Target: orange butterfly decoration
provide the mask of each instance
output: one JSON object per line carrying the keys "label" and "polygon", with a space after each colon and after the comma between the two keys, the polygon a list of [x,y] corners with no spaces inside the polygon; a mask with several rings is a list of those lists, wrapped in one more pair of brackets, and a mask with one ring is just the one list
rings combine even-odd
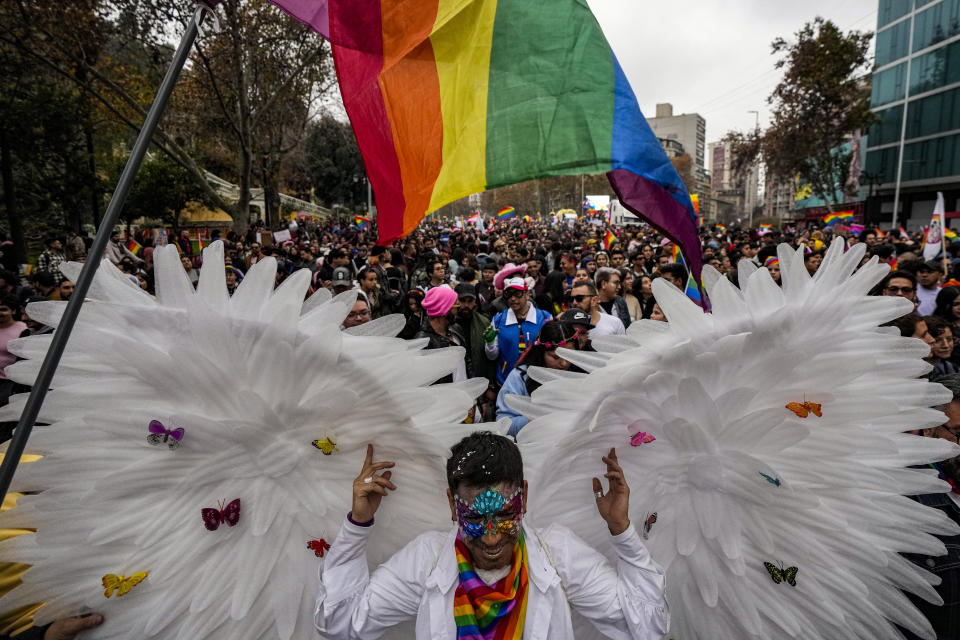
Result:
{"label": "orange butterfly decoration", "polygon": [[817,417],[822,417],[822,404],[806,401],[804,396],[803,402],[790,402],[785,405],[785,408],[791,411],[800,418],[807,418],[809,414],[813,414]]}

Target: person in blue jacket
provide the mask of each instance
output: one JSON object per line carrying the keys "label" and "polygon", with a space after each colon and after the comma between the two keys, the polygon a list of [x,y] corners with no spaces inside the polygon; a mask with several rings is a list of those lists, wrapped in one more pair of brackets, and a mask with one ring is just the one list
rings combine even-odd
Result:
{"label": "person in blue jacket", "polygon": [[529,419],[507,405],[509,395],[528,396],[541,385],[529,376],[528,367],[537,366],[561,370],[581,370],[557,354],[557,349],[561,347],[573,350],[579,350],[579,339],[580,331],[577,327],[561,321],[551,320],[544,325],[535,341],[521,356],[516,366],[509,374],[497,397],[497,420],[506,417],[512,421],[507,435],[515,437]]}
{"label": "person in blue jacket", "polygon": [[513,369],[518,358],[535,340],[544,324],[553,318],[551,314],[536,308],[530,300],[530,296],[525,279],[519,276],[507,278],[504,282],[503,298],[509,308],[493,317],[492,325],[497,332],[497,339],[486,347],[486,353],[488,358],[497,360],[496,376],[498,384],[503,384],[509,374]]}

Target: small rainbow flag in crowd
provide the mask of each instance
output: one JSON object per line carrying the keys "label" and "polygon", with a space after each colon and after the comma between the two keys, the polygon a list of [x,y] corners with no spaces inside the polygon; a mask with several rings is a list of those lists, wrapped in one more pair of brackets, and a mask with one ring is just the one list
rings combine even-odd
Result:
{"label": "small rainbow flag in crowd", "polygon": [[191,247],[191,251],[192,255],[197,256],[201,256],[204,246],[204,244],[199,231],[196,234],[196,239],[190,241]]}
{"label": "small rainbow flag in crowd", "polygon": [[674,243],[672,251],[673,262],[677,264],[685,264],[682,254],[678,245]]}
{"label": "small rainbow flag in crowd", "polygon": [[721,233],[726,233],[727,229],[725,225],[718,223],[715,226],[715,230],[720,232]]}
{"label": "small rainbow flag in crowd", "polygon": [[943,235],[952,242],[957,241],[958,237],[957,233],[953,230],[949,228],[944,229]]}
{"label": "small rainbow flag in crowd", "polygon": [[512,218],[516,216],[516,211],[514,207],[508,206],[498,211],[497,216],[497,220],[506,220]]}
{"label": "small rainbow flag in crowd", "polygon": [[830,226],[839,222],[853,222],[853,211],[842,211],[825,215],[824,220],[825,226]]}
{"label": "small rainbow flag in crowd", "polygon": [[604,236],[604,246],[608,252],[617,241],[617,237],[610,229],[606,229]]}
{"label": "small rainbow flag in crowd", "polygon": [[878,239],[882,239],[886,238],[886,233],[882,231],[877,227],[876,228],[875,226],[874,231]]}
{"label": "small rainbow flag in crowd", "polygon": [[139,255],[143,248],[142,245],[132,238],[127,239],[127,250],[134,255],[139,256]]}
{"label": "small rainbow flag in crowd", "polygon": [[865,230],[865,226],[858,224],[850,224],[849,229],[850,233],[859,235],[861,233]]}
{"label": "small rainbow flag in crowd", "polygon": [[354,215],[354,224],[360,229],[364,229],[369,227],[371,223],[370,218],[364,216]]}
{"label": "small rainbow flag in crowd", "polygon": [[758,234],[760,235],[764,235],[769,232],[773,230],[773,225],[769,223],[763,223],[759,225],[759,229]]}

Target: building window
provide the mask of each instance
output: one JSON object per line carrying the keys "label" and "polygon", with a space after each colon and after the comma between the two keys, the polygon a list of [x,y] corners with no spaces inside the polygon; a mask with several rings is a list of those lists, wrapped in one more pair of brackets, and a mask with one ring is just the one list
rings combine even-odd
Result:
{"label": "building window", "polygon": [[871,105],[874,107],[881,106],[890,102],[903,98],[905,93],[905,83],[906,63],[900,63],[900,64],[880,72],[873,75],[872,82],[872,86]]}
{"label": "building window", "polygon": [[[943,1],[915,15],[914,40],[914,52],[935,44],[960,33],[960,0],[943,0]],[[879,34],[877,42],[879,51]]]}
{"label": "building window", "polygon": [[960,89],[954,89],[913,101],[909,104],[906,135],[906,139],[932,135],[943,132],[960,129]]}
{"label": "building window", "polygon": [[896,164],[898,151],[898,147],[890,147],[885,149],[868,151],[865,163],[865,169],[868,173],[879,175],[882,183],[891,183],[895,181],[896,177]]}
{"label": "building window", "polygon": [[[901,132],[902,122],[902,115],[903,109],[902,105],[898,105],[877,113],[881,121],[871,126],[868,137],[869,145],[873,147],[899,141]],[[915,107],[911,103],[911,110]]]}
{"label": "building window", "polygon": [[947,46],[936,49],[913,60],[911,69],[910,88],[911,94],[918,94],[960,81],[960,42],[954,42]]}
{"label": "building window", "polygon": [[904,21],[893,26],[878,33],[876,37],[876,42],[875,65],[879,67],[899,59],[907,55],[909,47],[909,21]]}
{"label": "building window", "polygon": [[960,174],[960,135],[951,135],[909,144],[904,147],[903,181],[941,178]]}
{"label": "building window", "polygon": [[878,29],[891,22],[909,13],[913,0],[880,0],[878,11]]}

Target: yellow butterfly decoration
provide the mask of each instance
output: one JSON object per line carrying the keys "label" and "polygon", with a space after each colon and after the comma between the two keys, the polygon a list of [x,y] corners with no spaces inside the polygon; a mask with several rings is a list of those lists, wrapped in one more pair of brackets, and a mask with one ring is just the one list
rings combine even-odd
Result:
{"label": "yellow butterfly decoration", "polygon": [[331,455],[335,451],[339,451],[339,450],[332,438],[325,438],[321,440],[313,440],[312,445],[318,449],[320,449],[324,455]]}
{"label": "yellow butterfly decoration", "polygon": [[105,587],[104,596],[109,599],[113,594],[115,590],[118,597],[124,596],[135,586],[141,582],[148,576],[148,572],[138,572],[128,577],[122,575],[108,574],[102,577],[102,585]]}

